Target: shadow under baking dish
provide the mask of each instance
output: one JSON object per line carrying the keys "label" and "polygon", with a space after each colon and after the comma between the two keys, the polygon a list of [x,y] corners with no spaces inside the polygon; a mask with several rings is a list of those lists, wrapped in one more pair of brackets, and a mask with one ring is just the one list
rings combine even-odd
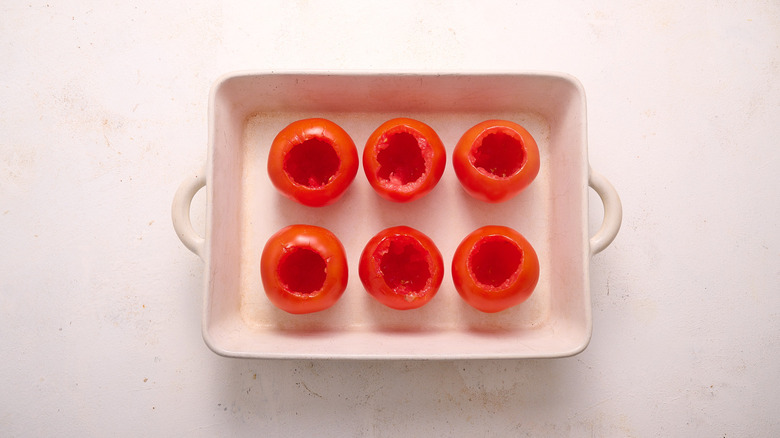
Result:
{"label": "shadow under baking dish", "polygon": [[[587,182],[588,173],[584,92],[577,81],[565,75],[534,74],[490,75],[449,75],[244,74],[225,77],[211,89],[207,232],[207,277],[203,326],[205,342],[220,355],[247,357],[400,358],[554,357],[575,354],[586,347],[592,331],[588,273]],[[429,124],[440,136],[448,151],[446,172],[432,193],[406,205],[386,201],[374,193],[361,170],[343,197],[333,205],[320,208],[301,206],[277,193],[266,173],[267,152],[275,135],[290,122],[309,117],[324,117],[342,126],[354,140],[360,154],[370,133],[383,122],[395,117],[411,117]],[[347,290],[333,308],[310,315],[292,315],[275,308],[265,296],[260,275],[260,255],[267,239],[280,228],[297,222],[322,226],[335,233],[346,248],[350,272]],[[455,248],[470,231],[488,224],[511,226],[525,236],[535,248],[540,259],[541,277],[534,293],[527,302],[497,314],[484,314],[469,307],[455,291],[449,268]],[[451,166],[451,152],[461,135],[472,126],[488,119],[507,119],[521,124],[534,136],[540,149],[541,170],[534,182],[518,196],[502,204],[487,204],[471,198],[462,190]],[[445,279],[436,297],[421,309],[398,311],[384,307],[365,292],[357,274],[359,257],[366,242],[381,229],[396,225],[409,225],[432,237],[445,259]]]}

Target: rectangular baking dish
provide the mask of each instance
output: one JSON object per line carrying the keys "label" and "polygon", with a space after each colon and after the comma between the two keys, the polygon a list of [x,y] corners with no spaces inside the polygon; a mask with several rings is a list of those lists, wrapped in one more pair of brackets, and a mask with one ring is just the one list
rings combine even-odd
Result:
{"label": "rectangular baking dish", "polygon": [[[174,228],[184,244],[204,260],[206,267],[203,318],[203,339],[214,352],[229,357],[274,358],[398,359],[521,358],[561,357],[577,354],[589,344],[592,324],[589,284],[589,259],[613,240],[622,221],[620,199],[608,181],[590,169],[587,154],[585,94],[580,83],[570,75],[551,73],[493,74],[409,74],[281,73],[248,72],[225,75],[212,86],[209,105],[209,137],[206,166],[183,182],[173,199]],[[323,117],[333,121],[350,133],[360,152],[372,130],[393,117],[411,117],[429,124],[439,135],[448,151],[448,166],[436,189],[425,197],[404,205],[385,201],[375,194],[361,171],[342,199],[328,207],[314,208],[299,205],[276,192],[266,173],[267,152],[274,136],[290,122],[309,117]],[[265,297],[260,276],[260,255],[267,238],[281,228],[298,222],[322,226],[334,232],[346,247],[350,275],[346,292],[332,308],[310,315],[290,315],[274,307]],[[484,314],[468,306],[455,291],[448,267],[456,246],[472,230],[490,224],[510,226],[523,234],[536,249],[541,265],[541,277],[532,298],[520,305],[496,314]],[[505,119],[520,123],[537,139],[542,167],[535,181],[517,197],[500,204],[487,204],[469,197],[461,188],[449,161],[455,143],[468,128],[486,119]],[[376,232],[393,225],[409,225],[432,237],[445,259],[445,279],[435,299],[421,309],[398,311],[384,307],[364,291],[356,269],[363,246]],[[193,195],[203,186],[207,187],[206,237],[194,233],[188,213]],[[587,217],[589,184],[604,201],[605,219],[598,233],[589,239]]]}

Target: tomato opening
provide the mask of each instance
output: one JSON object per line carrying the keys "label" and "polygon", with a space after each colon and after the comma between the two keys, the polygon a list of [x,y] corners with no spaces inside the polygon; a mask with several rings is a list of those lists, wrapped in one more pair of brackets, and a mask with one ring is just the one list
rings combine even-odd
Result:
{"label": "tomato opening", "polygon": [[473,162],[475,167],[483,169],[486,172],[498,177],[507,177],[519,171],[526,159],[524,144],[518,139],[501,132],[487,134],[476,147],[472,150]]}
{"label": "tomato opening", "polygon": [[306,248],[294,248],[282,257],[279,263],[278,272],[280,280],[288,290],[304,294],[309,294],[321,290],[324,284],[326,277],[326,262],[321,255],[313,250]]}
{"label": "tomato opening", "polygon": [[324,139],[312,138],[292,147],[284,159],[284,170],[296,183],[310,187],[320,187],[328,183],[335,177],[340,165],[340,160],[332,145]]}
{"label": "tomato opening", "polygon": [[387,248],[380,257],[378,265],[385,283],[393,290],[401,289],[405,292],[417,292],[424,289],[431,275],[427,258],[428,253],[414,238],[405,237],[397,237],[390,241]]}
{"label": "tomato opening", "polygon": [[506,239],[499,236],[495,236],[484,239],[477,244],[469,259],[470,270],[475,280],[485,286],[499,287],[512,277],[518,270],[523,260],[523,252],[516,244]]}
{"label": "tomato opening", "polygon": [[378,170],[377,174],[380,179],[387,180],[394,184],[403,185],[416,181],[425,173],[425,163],[420,146],[417,139],[411,134],[404,132],[400,132],[387,135],[383,145],[378,148],[377,160],[380,166]]}

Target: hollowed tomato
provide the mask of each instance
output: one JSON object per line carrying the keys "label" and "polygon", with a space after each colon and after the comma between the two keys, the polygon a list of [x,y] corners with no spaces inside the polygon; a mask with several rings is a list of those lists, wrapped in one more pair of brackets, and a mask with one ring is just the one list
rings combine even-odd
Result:
{"label": "hollowed tomato", "polygon": [[331,204],[341,197],[356,176],[358,167],[358,154],[353,140],[343,129],[333,122],[319,117],[295,121],[280,131],[274,139],[270,148],[267,165],[269,177],[276,188],[286,196],[304,205],[317,207]]}
{"label": "hollowed tomato", "polygon": [[425,123],[407,118],[396,118],[383,123],[370,135],[363,152],[363,165],[368,181],[378,194],[388,200],[399,202],[408,202],[419,198],[430,192],[442,177],[446,163],[446,152],[442,142],[434,130]]}
{"label": "hollowed tomato", "polygon": [[347,286],[348,276],[347,261],[344,248],[335,235],[326,229],[310,225],[293,225],[281,229],[268,240],[261,255],[261,276],[266,295],[275,306],[289,313],[298,314],[317,312],[329,308],[341,297]]}
{"label": "hollowed tomato", "polygon": [[540,269],[538,257],[532,246],[519,232],[505,226],[488,226],[477,229],[467,236],[456,249],[452,264],[452,275],[455,287],[463,299],[474,308],[487,313],[499,312],[521,303],[530,297],[538,282]]}
{"label": "hollowed tomato", "polygon": [[489,120],[478,124],[466,131],[457,144],[453,153],[453,166],[457,176],[465,190],[474,197],[486,202],[496,203],[508,200],[528,186],[536,177],[540,168],[540,158],[537,143],[528,131],[517,123],[501,120]]}
{"label": "hollowed tomato", "polygon": [[369,241],[362,252],[359,265],[359,274],[366,291],[380,302],[393,309],[404,310],[419,308],[429,302],[437,292],[443,280],[443,258],[433,241],[420,231],[406,226],[399,226],[386,229],[380,232]]}

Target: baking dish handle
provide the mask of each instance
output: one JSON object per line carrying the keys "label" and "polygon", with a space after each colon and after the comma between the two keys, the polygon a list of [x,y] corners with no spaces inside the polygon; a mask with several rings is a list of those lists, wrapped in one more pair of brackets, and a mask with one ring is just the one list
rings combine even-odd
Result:
{"label": "baking dish handle", "polygon": [[181,242],[190,250],[204,260],[204,254],[205,238],[197,234],[192,225],[190,214],[191,203],[196,193],[207,184],[205,165],[197,172],[183,181],[177,190],[174,196],[172,206],[172,219],[174,228]]}
{"label": "baking dish handle", "polygon": [[609,246],[616,236],[620,228],[622,221],[622,204],[617,192],[610,182],[602,175],[590,169],[589,174],[589,186],[594,189],[601,199],[604,206],[604,216],[602,224],[600,228],[595,235],[590,238],[590,248],[591,254],[599,253]]}

